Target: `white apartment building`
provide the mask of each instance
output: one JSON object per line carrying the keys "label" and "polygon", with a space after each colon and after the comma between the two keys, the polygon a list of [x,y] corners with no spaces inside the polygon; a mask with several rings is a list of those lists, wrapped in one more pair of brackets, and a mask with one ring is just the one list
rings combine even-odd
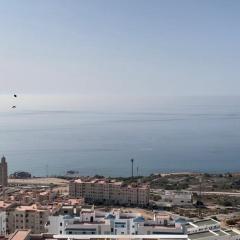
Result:
{"label": "white apartment building", "polygon": [[145,234],[149,235],[162,234],[181,234],[185,233],[185,229],[182,225],[175,221],[170,214],[163,212],[155,214],[154,215],[154,219],[152,220],[147,220],[143,222],[143,224],[138,227],[138,234]]}
{"label": "white apartment building", "polygon": [[6,235],[7,231],[7,224],[8,218],[7,220],[8,213],[6,212],[10,211],[8,210],[15,206],[15,203],[9,203],[2,201],[0,201],[0,235]]}
{"label": "white apartment building", "polygon": [[5,236],[6,234],[6,220],[7,216],[6,211],[0,211],[0,235]]}
{"label": "white apartment building", "polygon": [[92,240],[189,240],[187,235],[176,235],[172,234],[170,235],[164,234],[161,234],[157,235],[53,235],[53,239],[60,240],[70,240],[68,239],[75,240],[87,240],[85,239]]}
{"label": "white apartment building", "polygon": [[69,193],[70,197],[79,198],[84,198],[86,202],[95,203],[115,204],[124,205],[132,205],[145,206],[149,204],[149,187],[145,185],[139,186],[127,186],[120,182],[101,180],[96,179],[89,181],[83,181],[79,179],[69,183]]}
{"label": "white apartment building", "polygon": [[176,225],[174,221],[165,214],[155,216],[154,220],[146,220],[139,214],[126,212],[122,212],[119,210],[114,210],[108,213],[106,212],[98,212],[93,209],[83,209],[78,216],[62,215],[54,216],[50,216],[48,221],[46,225],[47,232],[51,234],[74,235],[137,235],[142,234],[140,235],[162,234],[160,233],[169,234],[184,234],[184,228],[180,225]]}
{"label": "white apartment building", "polygon": [[166,214],[162,213],[156,215],[153,220],[145,220],[141,217],[136,217],[135,220],[138,218],[137,223],[135,226],[138,232],[134,232],[134,230],[132,234],[129,234],[129,229],[134,226],[123,220],[126,218],[132,219],[133,215],[124,213],[123,216],[112,213],[108,213],[105,218],[112,219],[114,227],[117,222],[117,227],[120,231],[114,229],[110,234],[101,233],[96,231],[96,234],[90,232],[86,232],[80,235],[79,232],[68,232],[68,234],[57,234],[52,237],[55,239],[63,240],[72,239],[74,240],[81,239],[97,240],[102,239],[108,240],[113,239],[123,239],[140,240],[144,239],[165,240],[178,240],[224,240],[240,240],[240,234],[239,230],[235,229],[222,229],[219,222],[213,219],[203,219],[196,221],[192,222],[188,222],[182,218],[175,220]]}
{"label": "white apartment building", "polygon": [[[75,234],[79,235],[86,234],[110,234],[111,232],[110,220],[104,218],[105,215],[101,214],[97,217],[96,212],[93,208],[89,209],[83,208],[77,216],[75,214],[71,215],[65,215],[49,216],[49,218],[45,226],[48,233],[53,234]],[[59,213],[62,213],[61,209]]]}

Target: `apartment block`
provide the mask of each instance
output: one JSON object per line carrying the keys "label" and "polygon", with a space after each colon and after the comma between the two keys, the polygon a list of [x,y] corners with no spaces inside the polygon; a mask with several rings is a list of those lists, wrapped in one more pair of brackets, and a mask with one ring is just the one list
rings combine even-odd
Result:
{"label": "apartment block", "polygon": [[102,180],[95,179],[90,181],[84,181],[80,180],[71,181],[69,184],[69,193],[70,197],[79,198],[84,198],[86,202],[93,203],[115,204],[124,205],[130,205],[145,206],[149,204],[149,187],[145,185],[135,185],[137,186],[129,185],[125,185],[121,182]]}
{"label": "apartment block", "polygon": [[8,233],[12,233],[16,230],[21,229],[31,229],[31,232],[35,234],[41,233],[45,232],[45,225],[48,220],[49,214],[49,209],[41,207],[39,207],[35,204],[28,206],[19,206],[8,211],[7,212],[7,231]]}

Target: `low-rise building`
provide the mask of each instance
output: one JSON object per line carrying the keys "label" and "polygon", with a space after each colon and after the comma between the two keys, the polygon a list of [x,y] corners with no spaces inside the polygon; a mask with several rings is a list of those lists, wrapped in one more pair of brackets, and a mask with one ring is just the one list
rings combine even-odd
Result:
{"label": "low-rise building", "polygon": [[84,234],[99,235],[137,235],[168,234],[184,234],[184,229],[182,225],[176,224],[174,220],[166,214],[157,214],[153,220],[145,220],[141,215],[137,213],[123,212],[119,210],[114,210],[110,212],[98,212],[93,209],[95,208],[83,208],[78,214],[68,215],[62,215],[50,216],[48,221],[46,225],[47,232],[51,234],[84,235]]}
{"label": "low-rise building", "polygon": [[164,191],[161,195],[161,201],[164,202],[169,203],[173,206],[184,206],[184,207],[188,206],[192,206],[193,203],[192,198],[192,194],[191,192],[183,191]]}
{"label": "low-rise building", "polygon": [[186,231],[188,235],[189,240],[239,240],[240,238],[240,232],[236,229],[231,229],[221,228],[220,222],[219,222],[214,219],[208,218],[210,219],[203,219],[191,222],[189,222],[185,225]]}
{"label": "low-rise building", "polygon": [[104,218],[103,214],[97,215],[97,214],[93,207],[89,208],[83,208],[79,211],[79,207],[72,208],[69,206],[63,206],[56,215],[50,216],[46,225],[47,232],[51,234],[75,234],[79,235],[86,234],[110,234],[111,230],[110,225],[110,221]]}

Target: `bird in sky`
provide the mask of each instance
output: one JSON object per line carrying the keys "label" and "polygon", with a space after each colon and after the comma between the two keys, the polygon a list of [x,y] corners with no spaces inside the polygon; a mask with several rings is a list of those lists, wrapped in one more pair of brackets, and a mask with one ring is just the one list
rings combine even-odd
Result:
{"label": "bird in sky", "polygon": [[[13,97],[16,98],[18,97],[17,94],[13,94]],[[12,109],[15,109],[16,107],[16,105],[14,105],[13,104]]]}

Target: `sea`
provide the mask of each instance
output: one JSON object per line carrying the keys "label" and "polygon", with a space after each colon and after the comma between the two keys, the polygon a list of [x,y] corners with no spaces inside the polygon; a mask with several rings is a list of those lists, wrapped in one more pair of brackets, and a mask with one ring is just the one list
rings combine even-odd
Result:
{"label": "sea", "polygon": [[[134,175],[148,175],[153,173],[174,172],[209,172],[213,173],[240,171],[240,97],[217,96],[183,97],[129,97],[101,96],[97,97],[49,95],[26,95],[13,98],[11,94],[0,95],[0,154],[6,156],[10,175],[15,171],[29,171],[35,176],[65,175],[68,170],[78,171],[80,175],[131,176],[131,164],[130,159],[134,158]],[[16,109],[11,107],[16,104]]]}

